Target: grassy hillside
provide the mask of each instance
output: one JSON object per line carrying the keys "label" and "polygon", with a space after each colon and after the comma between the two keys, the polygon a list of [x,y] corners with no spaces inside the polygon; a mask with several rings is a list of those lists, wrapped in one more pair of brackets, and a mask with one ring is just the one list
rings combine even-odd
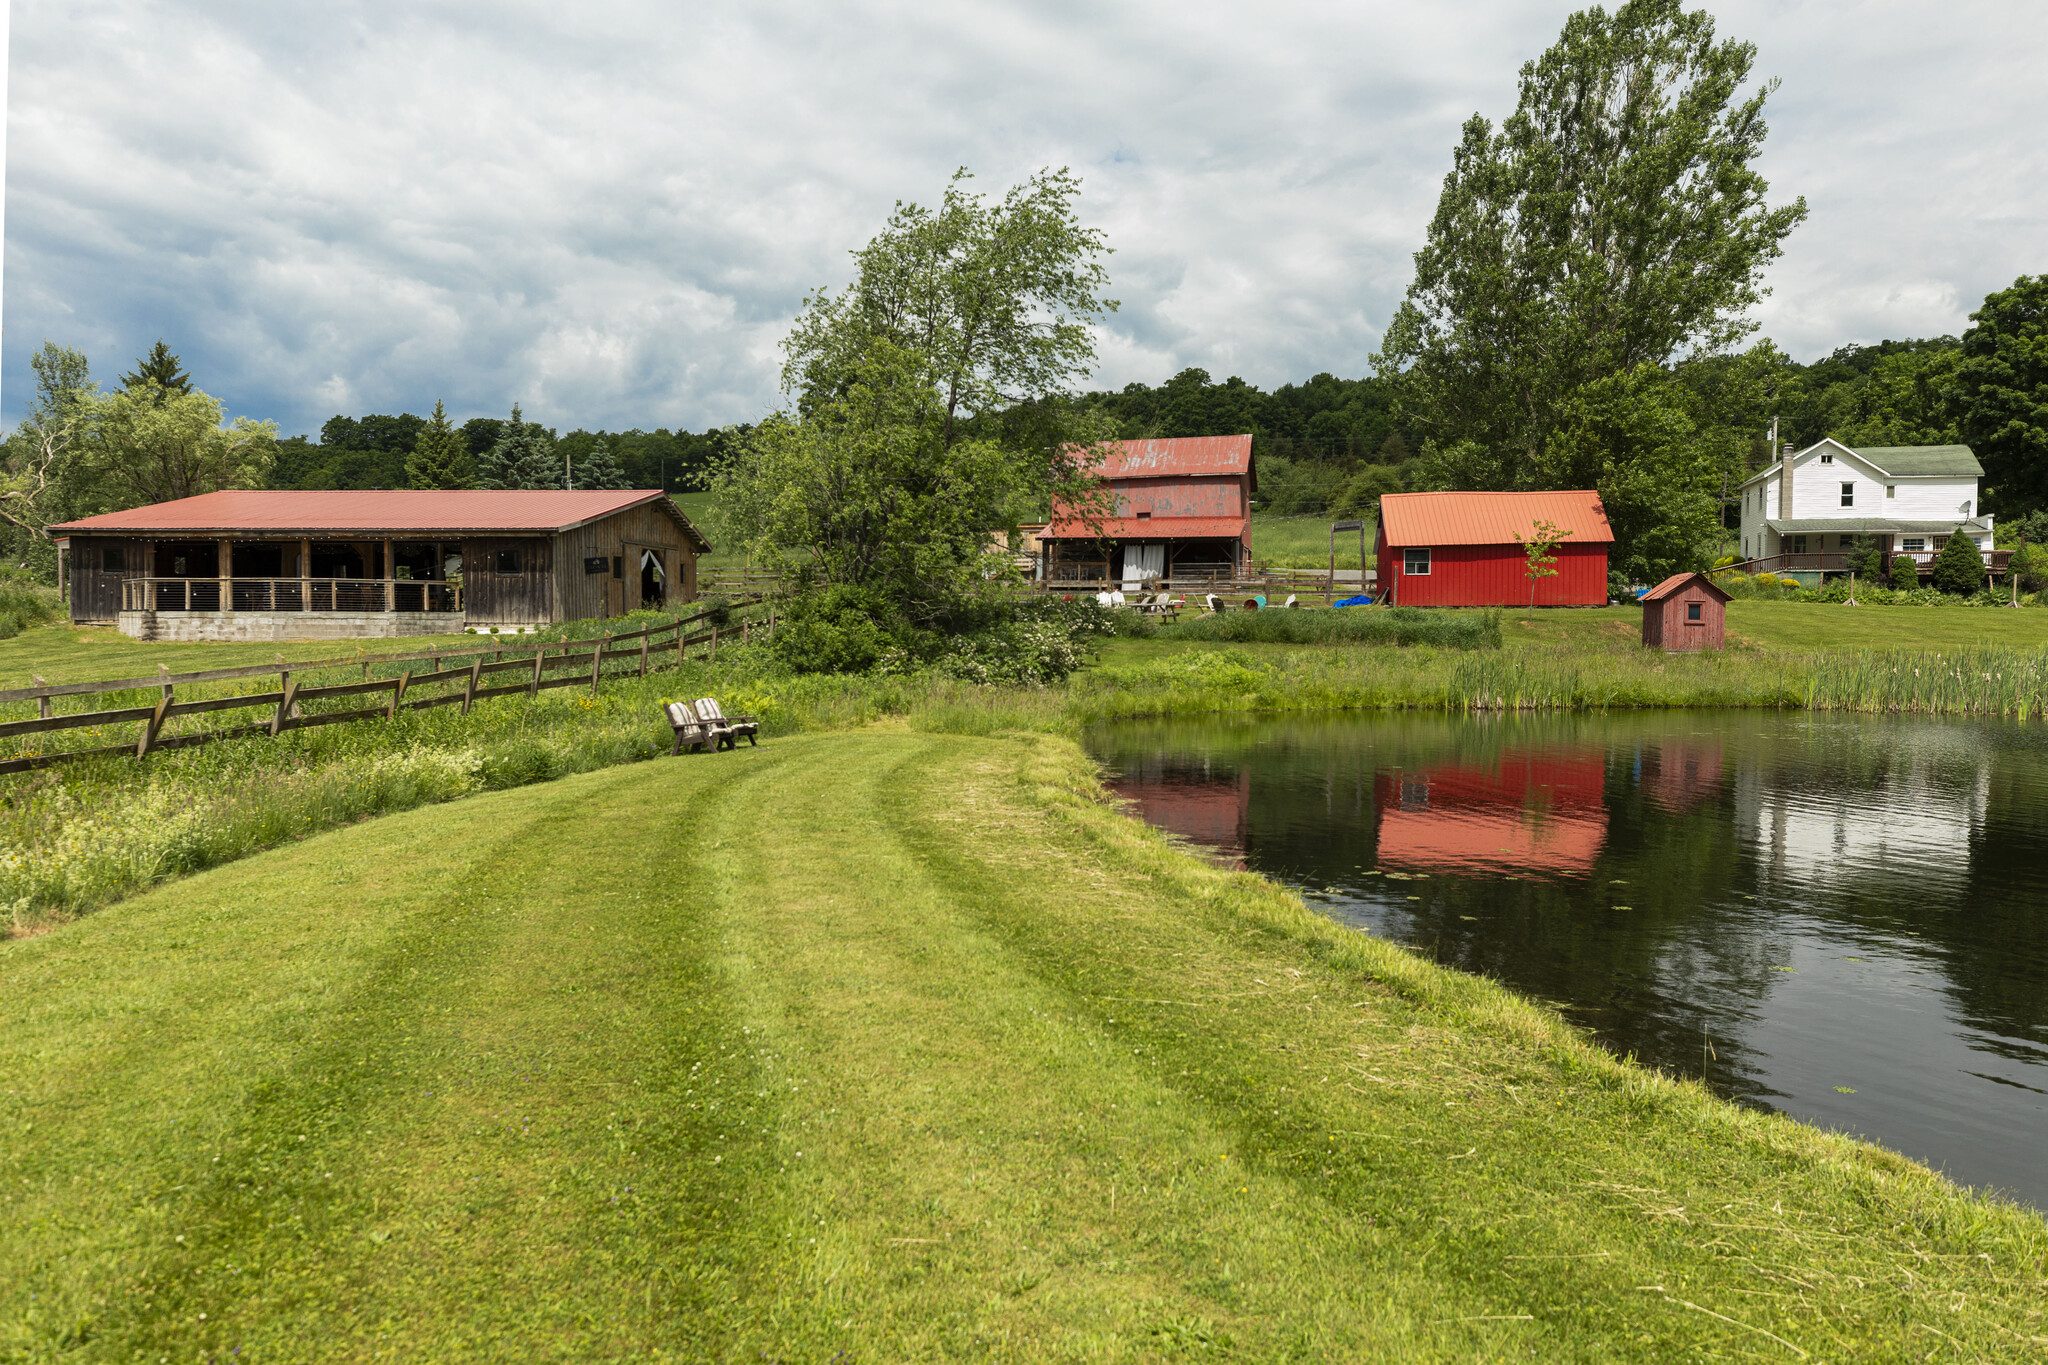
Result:
{"label": "grassy hillside", "polygon": [[1080,753],[1059,739],[976,739],[869,730],[598,773],[361,825],[179,883],[39,937],[0,944],[0,1355],[10,1359],[431,1360],[1445,1359],[1920,1358],[1930,1350],[2010,1360],[2048,1344],[2041,1278],[2048,1233],[2036,1216],[1966,1196],[1906,1160],[1714,1100],[1605,1057],[1534,1006],[1321,919],[1271,884],[1203,864],[1091,800]]}
{"label": "grassy hillside", "polygon": [[[1254,513],[1249,520],[1253,557],[1258,564],[1274,567],[1327,568],[1329,561],[1332,518],[1328,516],[1288,516]],[[1357,531],[1337,536],[1337,568],[1358,568],[1360,564],[1359,540]],[[1375,528],[1369,521],[1365,530],[1366,556],[1370,562]]]}

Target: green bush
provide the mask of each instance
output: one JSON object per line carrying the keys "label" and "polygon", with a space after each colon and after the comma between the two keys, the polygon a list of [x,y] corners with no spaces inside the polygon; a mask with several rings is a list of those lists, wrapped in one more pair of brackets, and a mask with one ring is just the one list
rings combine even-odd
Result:
{"label": "green bush", "polygon": [[1889,583],[1891,588],[1898,591],[1916,591],[1919,587],[1919,579],[1915,560],[1909,555],[1900,554],[1894,557],[1890,568]]}
{"label": "green bush", "polygon": [[1965,597],[1980,591],[1985,583],[1986,573],[1982,555],[1971,538],[1963,533],[1950,536],[1933,563],[1932,586],[1946,594]]}
{"label": "green bush", "polygon": [[1499,612],[1464,613],[1409,607],[1356,607],[1325,610],[1235,610],[1186,616],[1161,632],[1169,639],[1306,644],[1348,643],[1394,645],[1427,645],[1465,649],[1498,647],[1502,641]]}
{"label": "green bush", "polygon": [[42,585],[23,575],[6,573],[0,575],[0,639],[11,638],[26,629],[55,622],[63,617],[61,597],[55,590]]}
{"label": "green bush", "polygon": [[2010,562],[2010,571],[2019,577],[2022,589],[2031,592],[2038,592],[2048,587],[2048,545],[2036,543],[2022,543],[2014,553]]}
{"label": "green bush", "polygon": [[792,672],[857,674],[871,671],[887,657],[895,659],[922,654],[912,632],[890,619],[887,605],[875,594],[855,586],[839,585],[790,599],[787,614],[774,633],[771,649],[777,661]]}

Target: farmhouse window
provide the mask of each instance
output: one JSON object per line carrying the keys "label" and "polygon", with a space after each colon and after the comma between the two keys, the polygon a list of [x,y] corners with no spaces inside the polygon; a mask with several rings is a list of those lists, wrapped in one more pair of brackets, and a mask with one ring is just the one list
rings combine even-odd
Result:
{"label": "farmhouse window", "polygon": [[1903,539],[1902,546],[1903,552],[1910,553],[1920,553],[1926,550],[1926,539],[1921,537],[1908,537]]}
{"label": "farmhouse window", "polygon": [[516,549],[499,549],[496,553],[495,571],[502,573],[521,573],[520,552]]}
{"label": "farmhouse window", "polygon": [[1805,554],[1807,550],[1807,537],[1803,534],[1791,536],[1791,554]]}
{"label": "farmhouse window", "polygon": [[1701,603],[1693,602],[1687,604],[1687,622],[1703,622],[1703,607]]}
{"label": "farmhouse window", "polygon": [[1886,487],[1886,492],[1885,496],[1889,499],[1895,497],[1896,492],[1895,485],[1888,484]]}
{"label": "farmhouse window", "polygon": [[1842,482],[1841,487],[1841,506],[1850,507],[1854,505],[1855,486],[1853,482]]}
{"label": "farmhouse window", "polygon": [[102,564],[104,572],[117,573],[125,571],[125,562],[124,547],[116,546],[104,547]]}
{"label": "farmhouse window", "polygon": [[1431,571],[1431,550],[1427,548],[1409,548],[1404,550],[1403,574],[1411,576],[1428,576]]}
{"label": "farmhouse window", "polygon": [[1832,464],[1834,460],[1832,452],[1823,452],[1820,457],[1821,464]]}
{"label": "farmhouse window", "polygon": [[1944,548],[1949,538],[1947,535],[1939,535],[1932,538],[1932,549],[1938,553]]}

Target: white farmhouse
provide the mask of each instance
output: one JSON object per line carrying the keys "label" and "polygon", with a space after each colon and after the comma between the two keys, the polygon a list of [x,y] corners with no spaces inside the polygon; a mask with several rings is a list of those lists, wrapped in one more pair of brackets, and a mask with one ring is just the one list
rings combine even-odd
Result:
{"label": "white farmhouse", "polygon": [[1741,485],[1741,547],[1747,570],[1791,573],[1815,582],[1823,574],[1847,571],[1849,556],[1872,542],[1888,555],[1906,555],[1926,566],[1953,535],[1965,535],[1987,556],[1992,546],[1992,516],[1979,513],[1978,482],[1984,472],[1970,448],[1964,445],[1851,448],[1830,438],[1795,453],[1788,446],[1781,460],[1750,477]]}

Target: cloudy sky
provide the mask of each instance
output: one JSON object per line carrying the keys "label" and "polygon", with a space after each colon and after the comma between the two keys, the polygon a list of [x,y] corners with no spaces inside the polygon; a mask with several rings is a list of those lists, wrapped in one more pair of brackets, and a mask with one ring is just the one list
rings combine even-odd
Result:
{"label": "cloudy sky", "polygon": [[[1099,385],[1160,381],[1190,364],[1269,387],[1320,371],[1360,375],[1403,289],[1463,118],[1512,112],[1517,66],[1551,43],[1573,3],[984,3],[741,4],[320,0],[16,0],[11,42],[0,417],[16,419],[31,381],[27,358],[46,338],[83,349],[108,382],[161,335],[229,409],[311,433],[332,413],[424,411],[442,397],[458,417],[501,414],[514,399],[547,424],[702,428],[757,417],[775,404],[776,344],[806,289],[845,282],[848,252],[879,230],[895,198],[934,200],[960,164],[995,191],[1044,165],[1069,165],[1085,179],[1084,218],[1110,233],[1118,313],[1102,335]],[[1759,76],[1781,77],[1764,164],[1776,200],[1804,194],[1812,213],[1772,276],[1763,329],[1802,360],[1846,342],[1960,331],[1986,291],[2048,268],[2048,8],[2031,3],[1730,0],[1711,4],[1722,32],[1757,44]]]}

